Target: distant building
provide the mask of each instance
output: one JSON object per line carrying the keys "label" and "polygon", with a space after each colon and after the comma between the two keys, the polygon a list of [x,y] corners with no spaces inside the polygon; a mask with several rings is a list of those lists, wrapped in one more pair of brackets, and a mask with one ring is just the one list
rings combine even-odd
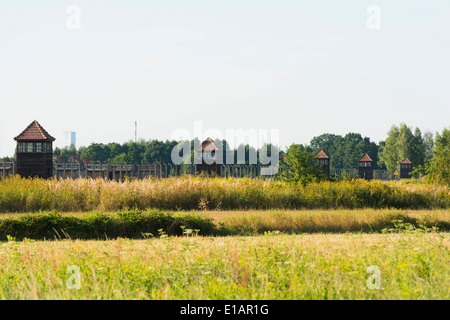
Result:
{"label": "distant building", "polygon": [[220,168],[219,164],[217,164],[216,160],[216,156],[219,150],[219,149],[211,138],[207,138],[206,140],[202,142],[202,145],[195,149],[195,156],[197,161],[201,160],[201,164],[197,164],[197,172],[199,173],[204,172],[220,174]]}
{"label": "distant building", "polygon": [[68,149],[72,144],[76,149],[76,132],[72,131],[67,131],[63,133],[65,134],[65,136],[64,147]]}
{"label": "distant building", "polygon": [[71,145],[73,145],[76,149],[76,132],[71,132],[70,135],[71,139],[70,137]]}
{"label": "distant building", "polygon": [[411,176],[410,174],[412,171],[413,164],[412,163],[406,156],[400,163],[400,178],[403,179],[407,178],[411,178]]}
{"label": "distant building", "polygon": [[33,121],[23,132],[13,139],[17,142],[16,156],[17,160],[17,174],[23,177],[32,177],[49,178],[53,176],[53,160],[52,162],[53,151],[52,144],[55,140],[37,121]]}
{"label": "distant building", "polygon": [[330,157],[326,155],[326,154],[323,149],[319,149],[314,156],[314,161],[320,165],[322,166],[322,172],[325,174],[330,174]]}
{"label": "distant building", "polygon": [[373,161],[366,152],[358,161],[359,165],[358,166],[358,174],[360,178],[364,179],[369,180],[373,179],[373,164],[372,166]]}

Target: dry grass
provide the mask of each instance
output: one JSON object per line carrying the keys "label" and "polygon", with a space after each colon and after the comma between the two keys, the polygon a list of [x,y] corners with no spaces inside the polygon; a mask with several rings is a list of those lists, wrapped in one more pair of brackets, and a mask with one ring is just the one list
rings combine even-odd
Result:
{"label": "dry grass", "polygon": [[62,180],[22,179],[16,176],[0,180],[0,212],[35,212],[41,210],[56,210],[62,212],[91,211],[115,211],[127,208],[136,208],[141,209],[156,208],[170,210],[192,210],[203,209],[214,210],[265,209],[327,209],[384,208],[413,209],[450,208],[450,188],[441,186],[411,183],[402,181],[392,182],[356,180],[352,181],[312,183],[304,187],[300,184],[290,184],[278,181],[273,181],[192,177],[187,176],[174,178],[134,180],[122,183],[98,179],[94,180],[90,179]]}
{"label": "dry grass", "polygon": [[[223,211],[216,210],[210,211],[167,211],[168,214],[174,216],[181,215],[187,218],[198,216],[198,220],[211,221],[212,225],[206,234],[225,235],[251,235],[262,234],[268,231],[276,231],[288,233],[311,233],[320,232],[325,233],[364,232],[368,233],[375,232],[380,232],[384,229],[394,227],[394,221],[400,220],[417,228],[423,226],[427,228],[437,227],[440,231],[450,231],[450,210],[405,210],[383,209],[378,210],[372,209],[350,210],[274,210],[255,210]],[[81,212],[65,212],[60,215],[84,219],[92,215],[91,213]],[[20,213],[6,214],[0,214],[0,219],[25,217],[31,215]],[[111,218],[117,217],[117,212],[104,213]],[[143,234],[150,231],[142,230]],[[121,216],[126,215],[126,210]]]}
{"label": "dry grass", "polygon": [[364,232],[379,231],[391,224],[392,220],[401,220],[419,225],[422,224],[428,227],[437,226],[444,230],[450,230],[450,210],[396,210],[384,209],[380,210],[368,209],[362,210],[261,210],[239,211],[208,211],[200,212],[200,214],[213,219],[216,224],[221,224],[229,230],[240,233],[262,233],[266,231],[279,231],[291,233],[308,232]]}

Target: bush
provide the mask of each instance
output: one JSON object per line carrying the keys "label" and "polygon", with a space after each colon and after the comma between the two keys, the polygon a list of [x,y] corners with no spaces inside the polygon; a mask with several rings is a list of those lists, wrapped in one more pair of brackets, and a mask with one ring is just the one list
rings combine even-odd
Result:
{"label": "bush", "polygon": [[93,212],[89,214],[78,216],[63,216],[55,211],[22,216],[15,218],[10,218],[0,219],[0,241],[6,241],[8,236],[21,240],[25,238],[42,240],[59,238],[84,239],[131,238],[146,238],[152,235],[156,237],[161,229],[166,233],[170,235],[181,235],[182,231],[181,227],[189,227],[195,229],[200,229],[199,234],[204,235],[211,234],[214,229],[214,225],[211,220],[194,213],[188,213],[172,215],[158,210],[148,210],[143,212],[138,210],[125,210],[115,213],[109,214],[98,212]]}

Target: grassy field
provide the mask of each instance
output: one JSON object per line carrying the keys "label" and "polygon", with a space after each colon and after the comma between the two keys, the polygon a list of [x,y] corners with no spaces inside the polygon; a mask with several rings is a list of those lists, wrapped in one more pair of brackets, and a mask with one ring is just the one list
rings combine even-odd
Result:
{"label": "grassy field", "polygon": [[[271,233],[261,236],[233,237],[204,237],[198,236],[153,238],[145,240],[120,239],[104,241],[82,241],[74,240],[5,242],[0,247],[0,299],[7,299],[449,299],[450,258],[448,233],[399,232],[392,234],[316,234],[290,235]],[[380,288],[373,279],[379,269]]]}
{"label": "grassy field", "polygon": [[133,180],[122,183],[100,179],[89,179],[63,180],[21,179],[16,175],[0,181],[0,212],[35,212],[41,210],[56,210],[60,212],[115,211],[130,208],[146,209],[153,208],[168,210],[195,210],[199,209],[220,210],[279,209],[344,209],[367,208],[426,209],[443,209],[450,208],[450,187],[406,181],[392,181],[388,182],[359,180],[335,182],[312,183],[304,187],[300,184],[294,184],[278,181],[192,177],[187,176],[177,178]]}
{"label": "grassy field", "polygon": [[449,299],[450,254],[450,188],[414,182],[353,181],[313,183],[307,186],[271,181],[241,179],[181,178],[136,180],[123,183],[98,179],[58,180],[23,179],[12,177],[0,181],[0,299],[277,299]]}

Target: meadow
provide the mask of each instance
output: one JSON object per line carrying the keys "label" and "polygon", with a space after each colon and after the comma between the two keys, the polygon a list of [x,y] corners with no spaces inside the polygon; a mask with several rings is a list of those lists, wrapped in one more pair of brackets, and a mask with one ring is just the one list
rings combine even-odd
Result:
{"label": "meadow", "polygon": [[144,209],[155,208],[169,210],[195,210],[199,209],[220,210],[275,209],[348,209],[363,208],[430,209],[445,209],[450,207],[450,188],[445,186],[431,185],[420,182],[390,181],[391,182],[358,180],[335,182],[319,182],[306,185],[267,180],[234,179],[193,177],[188,176],[163,179],[128,180],[123,183],[101,179],[73,179],[62,180],[22,179],[16,175],[0,181],[0,212],[30,212],[56,210],[60,212],[115,211],[130,208]]}
{"label": "meadow", "polygon": [[[103,241],[64,240],[60,241],[9,241],[1,244],[0,255],[0,299],[228,299],[446,299],[450,298],[449,289],[449,235],[430,232],[402,232],[382,234],[316,234],[288,235],[274,232],[259,236],[233,237],[204,237],[193,234],[183,237],[165,237],[142,240],[118,239]],[[378,269],[379,283],[374,277]]]}
{"label": "meadow", "polygon": [[25,179],[11,177],[0,181],[0,299],[230,299],[449,299],[450,189],[446,187],[413,181],[408,182],[352,181],[311,183],[305,187],[276,181],[182,177],[165,179],[128,180],[123,183],[98,179],[58,180]]}

